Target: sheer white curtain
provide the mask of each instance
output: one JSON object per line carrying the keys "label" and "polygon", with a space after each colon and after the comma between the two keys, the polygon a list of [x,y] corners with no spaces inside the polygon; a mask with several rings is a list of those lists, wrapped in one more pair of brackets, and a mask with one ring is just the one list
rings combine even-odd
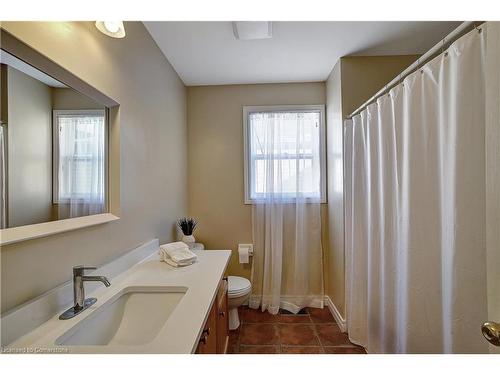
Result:
{"label": "sheer white curtain", "polygon": [[252,294],[250,298],[250,307],[266,310],[273,314],[277,313],[280,307],[295,313],[306,306],[323,307],[323,279],[320,206],[321,198],[321,189],[320,176],[321,170],[319,113],[252,113],[249,119],[250,129],[249,134],[253,168],[255,172],[253,186],[255,201],[253,207],[253,239],[255,247],[252,271]]}
{"label": "sheer white curtain", "polygon": [[485,211],[485,81],[484,59],[487,25],[479,30],[473,30],[451,45],[445,52],[405,79],[403,84],[398,86],[345,124],[346,228],[346,268],[347,322],[350,341],[366,347],[369,353],[477,353],[488,351],[479,327],[487,317],[486,294]]}
{"label": "sheer white curtain", "polygon": [[70,113],[57,113],[58,135],[58,202],[60,217],[76,217],[101,213],[105,211],[105,124],[103,111],[92,111],[94,112]]}

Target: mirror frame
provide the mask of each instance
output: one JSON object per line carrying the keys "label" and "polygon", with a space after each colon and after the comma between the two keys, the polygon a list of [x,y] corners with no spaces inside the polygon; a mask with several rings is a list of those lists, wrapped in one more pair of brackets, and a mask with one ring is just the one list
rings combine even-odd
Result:
{"label": "mirror frame", "polygon": [[[106,213],[40,223],[4,229],[0,229],[0,246],[38,238],[118,220],[120,213],[120,144],[119,103],[95,88],[52,60],[37,51],[5,30],[0,27],[0,48],[10,54],[97,102],[107,107],[108,119],[108,169],[107,200],[108,212]],[[6,95],[2,95],[2,108],[6,102]],[[6,83],[2,75],[1,84],[5,89]],[[1,119],[6,122],[8,131],[8,121]]]}

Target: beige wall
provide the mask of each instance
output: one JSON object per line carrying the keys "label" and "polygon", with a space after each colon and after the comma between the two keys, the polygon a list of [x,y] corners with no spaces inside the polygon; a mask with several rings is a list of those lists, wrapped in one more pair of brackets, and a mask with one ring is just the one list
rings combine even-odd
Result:
{"label": "beige wall", "polygon": [[344,118],[354,111],[367,100],[388,83],[419,57],[418,55],[400,55],[396,56],[354,56],[342,57],[341,62],[342,88],[342,113]]}
{"label": "beige wall", "polygon": [[328,179],[328,192],[329,196],[328,209],[329,233],[329,249],[326,255],[326,292],[342,316],[345,317],[345,274],[344,251],[344,228],[343,173],[343,120],[379,90],[419,57],[415,55],[406,56],[355,56],[343,57],[334,67],[326,83],[327,101],[327,119]]}
{"label": "beige wall", "polygon": [[74,110],[78,109],[85,110],[99,109],[103,109],[104,107],[98,103],[73,89],[69,88],[52,88],[52,104],[54,110]]}
{"label": "beige wall", "polygon": [[[499,295],[500,273],[500,220],[500,108],[498,104],[500,99],[500,72],[498,68],[500,64],[500,51],[498,47],[500,43],[500,22],[488,22],[487,27],[488,35],[486,49],[493,52],[487,53],[486,62],[486,104],[486,202],[486,232],[487,268],[488,320],[500,322],[500,300]],[[500,347],[489,345],[491,354],[500,354]]]}
{"label": "beige wall", "polygon": [[7,74],[8,66],[4,64],[0,63],[0,121],[3,122],[7,122],[8,118],[7,111]]}
{"label": "beige wall", "polygon": [[8,115],[9,119],[8,128],[8,223],[9,227],[27,225],[52,220],[52,107],[51,88],[45,84],[13,68],[8,67]]}
{"label": "beige wall", "polygon": [[327,123],[327,141],[328,197],[329,251],[325,256],[325,273],[326,277],[325,288],[325,292],[335,303],[337,308],[340,312],[344,312],[344,227],[343,223],[344,219],[343,206],[343,171],[342,144],[343,134],[341,83],[341,62],[339,60],[333,69],[326,83],[327,103],[326,109]]}
{"label": "beige wall", "polygon": [[[199,220],[199,228],[195,233],[196,238],[205,244],[207,249],[231,249],[233,253],[228,270],[229,274],[250,278],[251,266],[238,264],[237,243],[252,243],[252,212],[251,205],[244,205],[243,142],[242,107],[248,105],[325,104],[325,83],[300,83],[298,84],[267,84],[187,87],[188,125],[188,148],[189,214]],[[324,239],[327,246],[326,222],[324,222]],[[322,217],[326,218],[326,208]]]}
{"label": "beige wall", "polygon": [[1,248],[1,310],[5,311],[36,296],[70,279],[71,267],[78,264],[99,265],[111,260],[152,238],[159,238],[162,243],[173,239],[175,219],[187,213],[187,168],[186,91],[182,82],[156,45],[142,24],[138,22],[125,22],[127,37],[123,39],[114,39],[101,34],[91,22],[3,22],[2,27],[120,103],[121,167],[121,219],[115,222],[6,246]]}

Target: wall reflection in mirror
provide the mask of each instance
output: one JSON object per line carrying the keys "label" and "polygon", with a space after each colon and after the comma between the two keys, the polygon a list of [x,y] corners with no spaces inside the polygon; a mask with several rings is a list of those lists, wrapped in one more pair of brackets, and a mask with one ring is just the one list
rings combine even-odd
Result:
{"label": "wall reflection in mirror", "polygon": [[107,212],[107,111],[105,107],[44,73],[3,50],[0,50],[1,89],[0,171],[1,215],[0,228],[7,228],[96,214]]}

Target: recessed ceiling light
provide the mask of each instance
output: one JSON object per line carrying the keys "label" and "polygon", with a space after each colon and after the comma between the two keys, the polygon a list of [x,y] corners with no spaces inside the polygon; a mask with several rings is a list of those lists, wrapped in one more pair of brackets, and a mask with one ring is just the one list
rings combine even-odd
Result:
{"label": "recessed ceiling light", "polygon": [[125,31],[124,26],[122,21],[96,21],[95,24],[98,30],[107,35],[114,38],[124,38],[126,34],[125,35]]}
{"label": "recessed ceiling light", "polygon": [[233,31],[236,38],[240,40],[252,40],[267,39],[272,38],[272,22],[264,21],[237,21],[232,23],[233,25]]}

